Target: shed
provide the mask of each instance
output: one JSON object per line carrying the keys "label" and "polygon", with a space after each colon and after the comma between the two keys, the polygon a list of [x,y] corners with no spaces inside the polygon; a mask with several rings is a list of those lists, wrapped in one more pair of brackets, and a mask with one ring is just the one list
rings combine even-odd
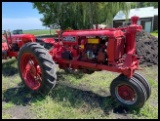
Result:
{"label": "shed", "polygon": [[[158,29],[158,8],[150,7],[146,7],[144,8],[140,8],[130,9],[128,16],[129,22],[131,22],[131,17],[135,15],[138,16],[139,16],[140,20],[139,18],[138,24],[142,25],[143,29],[148,32],[154,31],[154,30]],[[118,28],[116,27],[122,26],[125,22],[126,18],[125,14],[121,11],[119,11],[115,16],[113,19],[113,27]]]}

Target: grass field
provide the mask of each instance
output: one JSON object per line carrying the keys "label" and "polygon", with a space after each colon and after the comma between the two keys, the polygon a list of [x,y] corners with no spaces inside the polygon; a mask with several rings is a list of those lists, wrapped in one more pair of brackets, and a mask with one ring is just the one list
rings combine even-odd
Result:
{"label": "grass field", "polygon": [[23,31],[24,33],[37,35],[50,34],[55,34],[55,30],[53,30],[52,28],[51,33],[50,32],[50,30],[49,29],[46,29],[42,30],[25,30]]}
{"label": "grass field", "polygon": [[38,95],[24,87],[23,82],[22,84],[18,72],[17,67],[17,63],[16,59],[11,59],[6,61],[2,61],[2,119],[78,119],[76,118],[85,119],[98,119],[96,118],[103,119],[158,119],[158,66],[144,68],[144,70],[138,71],[146,77],[151,85],[152,91],[150,98],[149,98],[142,109],[138,110],[130,110],[126,112],[119,108],[117,108],[119,105],[113,99],[110,95],[109,90],[109,86],[111,81],[118,75],[117,73],[107,72],[108,71],[95,72],[92,74],[84,74],[80,73],[76,74],[68,73],[60,69],[57,69],[58,82],[57,87],[53,89],[52,93],[45,98]]}
{"label": "grass field", "polygon": [[151,35],[158,37],[158,30],[154,30],[156,31],[150,32]]}

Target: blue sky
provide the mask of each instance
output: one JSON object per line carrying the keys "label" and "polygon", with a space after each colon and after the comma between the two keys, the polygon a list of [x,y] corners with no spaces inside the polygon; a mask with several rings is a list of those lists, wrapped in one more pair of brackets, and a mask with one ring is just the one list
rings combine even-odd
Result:
{"label": "blue sky", "polygon": [[41,14],[39,14],[38,10],[33,8],[32,3],[26,2],[2,2],[2,30],[6,30],[11,29],[9,30],[20,29],[26,30],[31,29],[46,29],[44,28],[46,27],[42,26],[42,22],[39,20],[44,16]]}

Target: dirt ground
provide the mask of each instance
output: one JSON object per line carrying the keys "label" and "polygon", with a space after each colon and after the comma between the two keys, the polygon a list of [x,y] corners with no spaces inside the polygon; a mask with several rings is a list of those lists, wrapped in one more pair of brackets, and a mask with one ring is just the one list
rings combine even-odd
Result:
{"label": "dirt ground", "polygon": [[138,33],[137,32],[136,39],[136,46],[137,54],[140,58],[141,56],[140,60],[140,64],[143,66],[147,66],[158,65],[158,38],[153,36],[147,32],[143,31],[142,31]]}

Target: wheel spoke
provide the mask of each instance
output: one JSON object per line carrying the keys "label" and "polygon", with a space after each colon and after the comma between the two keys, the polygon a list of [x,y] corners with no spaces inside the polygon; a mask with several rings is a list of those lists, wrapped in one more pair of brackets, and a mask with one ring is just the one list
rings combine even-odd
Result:
{"label": "wheel spoke", "polygon": [[28,86],[29,87],[34,90],[35,89],[39,88],[40,85],[42,81],[41,82],[41,77],[38,73],[37,68],[36,68],[38,64],[38,62],[35,57],[31,54],[26,53],[26,54],[23,55],[22,60],[22,66],[21,68],[25,82]]}

